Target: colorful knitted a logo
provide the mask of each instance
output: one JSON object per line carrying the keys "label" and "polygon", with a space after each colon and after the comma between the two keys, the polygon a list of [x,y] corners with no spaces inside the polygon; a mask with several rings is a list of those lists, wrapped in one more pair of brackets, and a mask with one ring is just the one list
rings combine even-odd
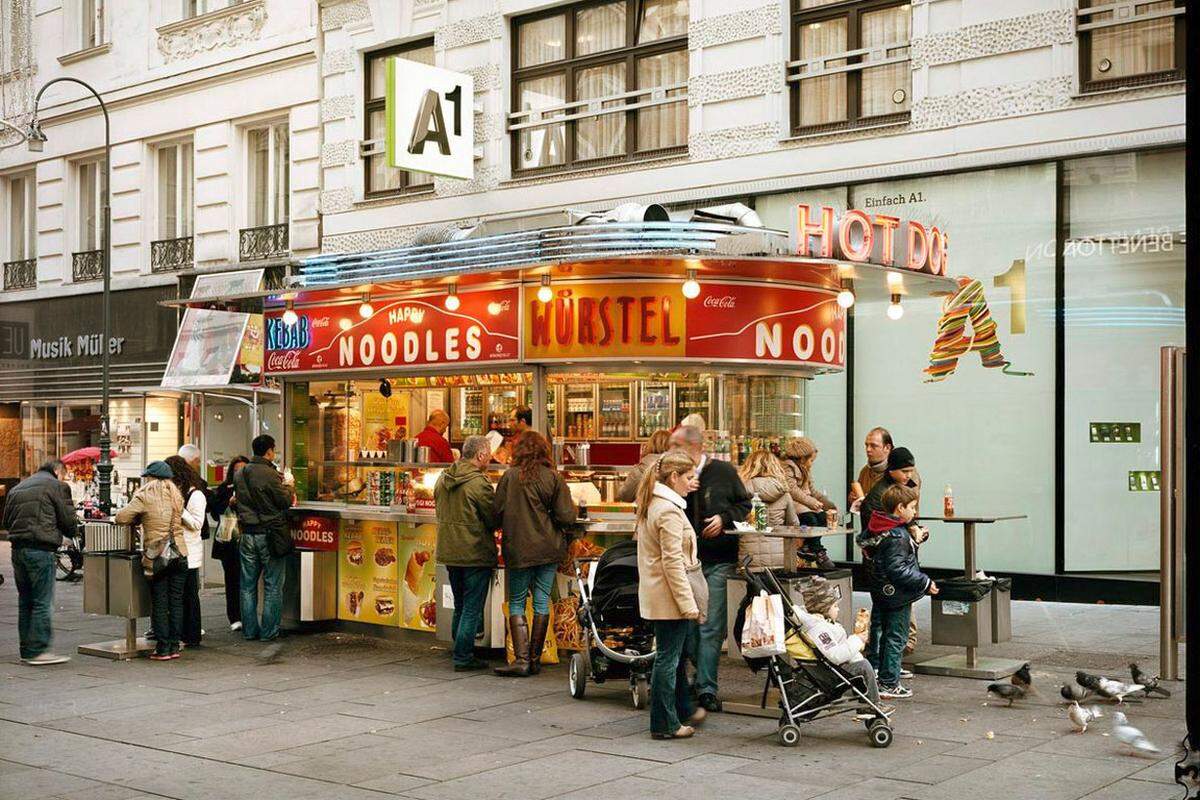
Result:
{"label": "colorful knitted a logo", "polygon": [[[959,290],[944,301],[942,315],[938,323],[937,337],[930,355],[930,363],[924,370],[927,382],[935,382],[943,380],[955,372],[960,358],[972,351],[979,352],[984,368],[1001,368],[1006,375],[1030,375],[1034,373],[1011,370],[1011,363],[1003,357],[996,330],[997,326],[991,315],[981,282],[965,275],[957,278]],[[969,320],[973,334],[965,333]]]}

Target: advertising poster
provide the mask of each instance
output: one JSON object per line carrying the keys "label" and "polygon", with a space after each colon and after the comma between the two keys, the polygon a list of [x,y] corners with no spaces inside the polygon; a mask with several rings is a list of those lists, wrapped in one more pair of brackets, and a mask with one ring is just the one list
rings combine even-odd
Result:
{"label": "advertising poster", "polygon": [[342,519],[340,533],[338,575],[338,619],[394,626],[399,625],[399,588],[397,556],[397,524],[389,522]]}
{"label": "advertising poster", "polygon": [[436,546],[437,528],[436,524],[422,524],[400,523],[399,530],[398,557],[402,602],[402,616],[399,622],[400,627],[431,632],[436,628],[436,567],[434,556]]}
{"label": "advertising poster", "polygon": [[246,327],[229,383],[250,384],[258,384],[262,382],[264,353],[264,326],[262,314],[252,314],[248,316]]}
{"label": "advertising poster", "polygon": [[195,308],[189,308],[184,313],[177,338],[161,385],[166,387],[183,388],[203,386],[222,386],[228,383],[238,354],[241,349],[249,315],[244,314]]}
{"label": "advertising poster", "polygon": [[379,392],[367,391],[363,393],[362,436],[360,448],[370,450],[386,450],[389,441],[409,438],[410,428],[408,420],[409,414],[409,393],[403,392],[393,393],[391,397],[384,398]]}

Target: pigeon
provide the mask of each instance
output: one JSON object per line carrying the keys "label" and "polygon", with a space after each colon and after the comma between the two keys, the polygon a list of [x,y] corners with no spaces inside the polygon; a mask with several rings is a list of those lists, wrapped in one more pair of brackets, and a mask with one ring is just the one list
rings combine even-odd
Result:
{"label": "pigeon", "polygon": [[1060,690],[1060,694],[1064,700],[1070,703],[1076,703],[1085,699],[1092,694],[1092,690],[1068,684],[1064,684]]}
{"label": "pigeon", "polygon": [[1153,693],[1160,695],[1165,698],[1171,698],[1171,692],[1163,687],[1159,686],[1160,676],[1150,676],[1143,672],[1137,663],[1133,661],[1130,665],[1131,676],[1134,683],[1141,684],[1144,688],[1144,695],[1148,697]]}
{"label": "pigeon", "polygon": [[1140,754],[1153,755],[1160,754],[1161,750],[1146,738],[1144,734],[1138,729],[1129,725],[1126,716],[1120,712],[1113,712],[1113,735],[1121,742]]}
{"label": "pigeon", "polygon": [[1091,675],[1081,670],[1076,672],[1076,682],[1083,687],[1098,692],[1102,678],[1099,676]]}
{"label": "pigeon", "polygon": [[1102,697],[1109,699],[1114,699],[1119,703],[1124,702],[1126,695],[1133,694],[1143,691],[1144,687],[1140,684],[1127,684],[1106,678],[1100,678],[1097,693]]}
{"label": "pigeon", "polygon": [[987,688],[987,692],[997,697],[1008,701],[1008,705],[1010,708],[1015,700],[1024,698],[1026,694],[1025,688],[1019,685],[1000,683],[992,683]]}
{"label": "pigeon", "polygon": [[1026,662],[1012,675],[1011,680],[1012,684],[1028,689],[1032,687],[1032,678],[1030,670],[1030,663]]}
{"label": "pigeon", "polygon": [[1083,708],[1077,701],[1068,708],[1068,716],[1077,732],[1082,733],[1086,732],[1088,723],[1103,716],[1098,707]]}

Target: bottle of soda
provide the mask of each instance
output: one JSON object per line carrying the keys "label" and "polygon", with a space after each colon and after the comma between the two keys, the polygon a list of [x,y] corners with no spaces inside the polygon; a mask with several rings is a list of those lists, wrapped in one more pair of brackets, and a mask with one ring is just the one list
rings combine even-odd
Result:
{"label": "bottle of soda", "polygon": [[953,517],[955,512],[954,500],[952,488],[950,484],[946,484],[944,494],[944,509],[943,507],[944,517],[948,518]]}
{"label": "bottle of soda", "polygon": [[751,502],[751,513],[752,523],[755,529],[760,532],[766,530],[768,521],[766,504],[762,500],[756,492],[752,497]]}

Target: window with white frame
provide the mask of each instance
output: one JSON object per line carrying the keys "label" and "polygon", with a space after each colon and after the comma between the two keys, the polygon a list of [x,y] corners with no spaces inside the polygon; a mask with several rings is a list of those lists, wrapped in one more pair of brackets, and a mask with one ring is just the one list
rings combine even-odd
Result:
{"label": "window with white frame", "polygon": [[7,180],[8,240],[6,261],[19,261],[36,258],[37,253],[36,202],[36,179],[34,173],[10,176]]}
{"label": "window with white frame", "polygon": [[248,154],[248,175],[249,227],[255,227],[286,224],[288,220],[289,200],[289,131],[287,122],[280,122],[247,130]]}
{"label": "window with white frame", "polygon": [[183,4],[183,18],[188,19],[204,15],[235,5],[241,4],[244,0],[182,0]]}
{"label": "window with white frame", "polygon": [[77,0],[80,9],[79,24],[80,39],[78,44],[79,50],[85,50],[99,46],[105,43],[105,0]]}
{"label": "window with white frame", "polygon": [[159,146],[157,150],[158,234],[160,241],[191,236],[193,232],[193,147],[191,142]]}
{"label": "window with white frame", "polygon": [[1186,49],[1186,5],[1184,0],[1161,0],[1154,2],[1127,0],[1080,0],[1077,12],[1081,81],[1081,88],[1086,92],[1184,79],[1185,75]]}
{"label": "window with white frame", "polygon": [[78,211],[77,252],[93,251],[100,249],[102,220],[101,213],[103,207],[102,192],[103,161],[81,162],[77,167],[77,205]]}

